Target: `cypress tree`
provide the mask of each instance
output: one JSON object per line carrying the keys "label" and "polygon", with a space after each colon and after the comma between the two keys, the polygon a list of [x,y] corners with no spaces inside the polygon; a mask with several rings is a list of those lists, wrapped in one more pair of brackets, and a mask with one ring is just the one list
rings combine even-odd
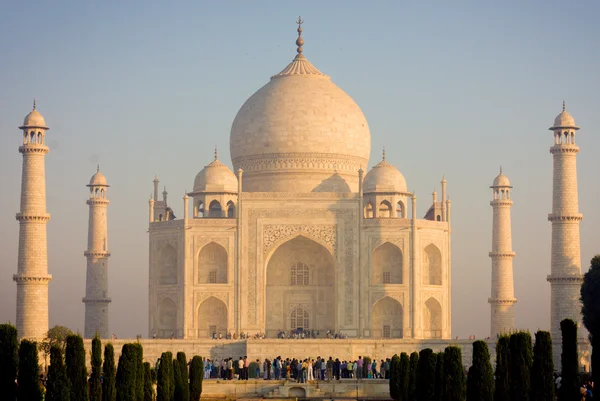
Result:
{"label": "cypress tree", "polygon": [[71,401],[88,401],[88,385],[87,381],[88,377],[85,358],[85,351],[82,337],[79,335],[68,335],[66,342],[66,358],[65,356],[67,375],[71,384]]}
{"label": "cypress tree", "polygon": [[496,346],[496,358],[495,381],[494,401],[510,401],[509,386],[509,361],[510,357],[509,342],[509,335],[503,335],[498,338]]}
{"label": "cypress tree", "polygon": [[400,357],[399,378],[399,386],[401,398],[402,401],[409,401],[408,395],[410,374],[410,359],[408,353],[402,352]]}
{"label": "cypress tree", "polygon": [[577,342],[577,325],[572,319],[564,319],[560,324],[562,339],[561,370],[561,385],[558,396],[559,401],[569,401],[578,399],[580,397],[579,390],[579,372]]}
{"label": "cypress tree", "polygon": [[416,351],[411,353],[410,358],[410,362],[409,367],[410,365],[409,375],[407,397],[407,401],[417,401],[417,370],[419,359],[419,355]]}
{"label": "cypress tree", "polygon": [[191,363],[189,376],[190,378],[189,386],[190,398],[191,401],[199,401],[202,391],[202,384],[204,372],[204,366],[202,358],[199,356],[194,356]]}
{"label": "cypress tree", "polygon": [[591,365],[592,381],[596,382],[600,382],[600,297],[597,296],[600,291],[600,255],[595,255],[590,262],[590,268],[584,275],[583,281],[580,292],[582,305],[581,314],[582,312],[582,321],[589,333],[589,339],[592,346]]}
{"label": "cypress tree", "polygon": [[510,354],[509,361],[509,384],[510,382],[509,392],[511,401],[529,401],[529,397],[531,392],[531,369],[533,360],[532,343],[531,335],[527,332],[519,332],[511,335],[509,341],[509,350]]}
{"label": "cypress tree", "polygon": [[179,365],[181,382],[182,382],[182,401],[189,401],[190,397],[189,385],[188,370],[188,366],[186,354],[183,352],[177,352],[177,360]]}
{"label": "cypress tree", "polygon": [[396,353],[391,359],[390,368],[390,374],[389,385],[390,397],[394,400],[398,401],[402,400],[400,389],[400,377],[401,373],[400,366],[400,359]]}
{"label": "cypress tree", "polygon": [[554,369],[552,349],[552,342],[550,333],[546,331],[537,331],[535,335],[535,344],[533,350],[533,360],[531,382],[531,401],[554,401]]}
{"label": "cypress tree", "polygon": [[445,384],[444,375],[444,352],[442,351],[437,354],[436,368],[435,373],[435,395],[434,399],[437,401],[442,401],[444,393]]}
{"label": "cypress tree", "polygon": [[89,401],[102,401],[102,388],[101,377],[102,355],[102,350],[101,341],[97,333],[92,342],[91,367],[90,388]]}
{"label": "cypress tree", "polygon": [[138,350],[135,344],[127,343],[123,345],[121,354],[119,358],[116,375],[116,401],[133,401],[137,400],[137,375],[138,371],[137,366],[137,358]]}
{"label": "cypress tree", "polygon": [[435,370],[437,359],[431,348],[427,348],[420,351],[419,354],[418,364],[416,374],[416,389],[417,399],[420,401],[434,401],[435,389],[434,391]]}
{"label": "cypress tree", "polygon": [[494,375],[490,360],[489,350],[487,344],[480,340],[473,343],[473,357],[472,366],[469,368],[467,380],[467,401],[493,401],[494,389]]}
{"label": "cypress tree", "polygon": [[153,398],[154,393],[153,389],[152,376],[151,367],[149,362],[145,362],[143,363],[144,375],[144,401],[153,401],[154,396]]}
{"label": "cypress tree", "polygon": [[181,375],[181,368],[177,359],[173,359],[173,367],[174,389],[174,401],[183,401],[183,381]]}
{"label": "cypress tree", "polygon": [[62,351],[60,345],[53,345],[50,349],[50,365],[48,371],[45,401],[70,401],[70,383],[67,376],[66,369],[63,359]]}
{"label": "cypress tree", "polygon": [[13,326],[9,324],[2,324],[0,327],[0,394],[5,395],[7,399],[14,400],[16,396],[16,390],[15,381],[17,377],[17,370],[19,362],[18,354],[19,350],[18,336],[17,329]]}
{"label": "cypress tree", "polygon": [[116,401],[116,385],[114,351],[113,344],[109,343],[105,346],[104,351],[103,376],[102,387],[102,401]]}
{"label": "cypress tree", "polygon": [[136,370],[137,371],[136,378],[136,401],[143,401],[144,397],[144,377],[143,354],[143,349],[142,344],[138,342],[133,344],[136,350],[135,358]]}
{"label": "cypress tree", "polygon": [[173,382],[173,358],[171,352],[164,352],[161,356],[158,369],[157,376],[157,401],[172,401],[174,392]]}
{"label": "cypress tree", "polygon": [[22,340],[20,344],[18,357],[19,359],[17,379],[18,383],[18,392],[17,399],[25,401],[37,401],[42,399],[42,390],[39,375],[38,351],[36,342],[26,340]]}
{"label": "cypress tree", "polygon": [[464,368],[462,364],[462,357],[460,348],[453,346],[447,346],[444,352],[444,370],[445,390],[443,400],[446,401],[465,401],[465,385]]}

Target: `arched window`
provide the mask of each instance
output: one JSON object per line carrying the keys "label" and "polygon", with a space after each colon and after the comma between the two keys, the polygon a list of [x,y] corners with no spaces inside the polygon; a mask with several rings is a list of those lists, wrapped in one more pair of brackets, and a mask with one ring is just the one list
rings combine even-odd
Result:
{"label": "arched window", "polygon": [[365,209],[365,218],[373,218],[373,207],[371,203],[368,203]]}
{"label": "arched window", "polygon": [[290,327],[293,329],[301,328],[302,329],[309,329],[310,325],[309,321],[310,321],[308,312],[302,308],[298,307],[293,309],[290,315]]}
{"label": "arched window", "polygon": [[40,132],[38,132],[37,141],[38,144],[42,144],[43,140],[42,142],[42,133]]}
{"label": "arched window", "polygon": [[388,201],[384,201],[379,205],[378,216],[378,217],[383,218],[387,218],[392,217],[392,209],[391,205]]}
{"label": "arched window", "polygon": [[441,216],[439,215],[437,215],[436,219],[437,221],[441,221]]}
{"label": "arched window", "polygon": [[177,284],[177,253],[174,247],[170,245],[166,245],[160,252],[158,269],[159,283],[163,285]]}
{"label": "arched window", "polygon": [[396,246],[388,242],[386,242],[374,250],[372,258],[371,275],[371,280],[373,285],[388,284],[402,284],[403,280],[403,259],[401,250]]}
{"label": "arched window", "polygon": [[432,297],[425,302],[423,310],[423,334],[424,338],[442,338],[442,309],[440,303]]}
{"label": "arched window", "polygon": [[227,217],[230,218],[234,218],[235,216],[235,207],[232,201],[229,201],[227,204]]}
{"label": "arched window", "polygon": [[290,286],[309,286],[309,268],[305,263],[299,262],[292,265],[290,269]]}
{"label": "arched window", "polygon": [[204,209],[204,203],[202,202],[201,201],[198,205],[197,212],[197,216],[200,217],[204,217],[205,210]]}
{"label": "arched window", "polygon": [[101,189],[100,192],[100,197],[103,198],[104,198],[105,193],[104,189]]}
{"label": "arched window", "polygon": [[405,210],[404,205],[400,200],[397,204],[396,210],[396,214],[397,218],[405,218]]}
{"label": "arched window", "polygon": [[227,252],[224,247],[214,242],[211,242],[202,248],[198,257],[198,284],[212,284],[227,283],[227,269],[228,267]]}
{"label": "arched window", "polygon": [[35,144],[36,140],[35,142],[35,133],[32,131],[30,134],[30,142],[31,144]]}
{"label": "arched window", "polygon": [[422,281],[423,285],[442,285],[442,265],[441,267],[442,258],[440,250],[433,244],[429,244],[424,250],[423,253],[422,276],[423,280]]}
{"label": "arched window", "polygon": [[218,201],[214,200],[210,203],[209,208],[209,217],[213,218],[218,217],[222,217],[222,210],[221,205]]}

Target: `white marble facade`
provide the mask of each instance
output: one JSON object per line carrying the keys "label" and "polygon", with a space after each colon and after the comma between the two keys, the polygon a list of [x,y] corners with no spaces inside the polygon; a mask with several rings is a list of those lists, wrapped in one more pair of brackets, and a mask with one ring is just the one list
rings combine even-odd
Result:
{"label": "white marble facade", "polygon": [[[275,337],[278,331],[299,328],[318,331],[322,338],[328,330],[355,338],[450,338],[451,329],[450,302],[450,202],[446,197],[443,179],[441,202],[434,198],[423,219],[418,219],[414,194],[408,192],[405,178],[384,159],[363,176],[370,152],[370,133],[366,119],[356,102],[306,59],[299,44],[298,53],[292,62],[245,102],[232,124],[230,147],[235,174],[216,158],[195,177],[194,190],[184,197],[184,217],[176,220],[164,192],[162,201],[158,199],[158,181],[150,205],[149,245],[150,253],[149,331],[151,336],[190,339],[210,337],[213,333],[258,334]],[[188,207],[188,195],[193,203]]]}

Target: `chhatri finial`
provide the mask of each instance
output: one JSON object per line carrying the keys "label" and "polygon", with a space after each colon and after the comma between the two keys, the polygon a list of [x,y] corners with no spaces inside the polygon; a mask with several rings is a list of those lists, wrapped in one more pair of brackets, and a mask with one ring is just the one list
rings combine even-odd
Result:
{"label": "chhatri finial", "polygon": [[500,166],[500,174],[502,174],[502,166]]}
{"label": "chhatri finial", "polygon": [[214,156],[214,160],[217,161],[218,159],[218,152],[217,145],[215,145]]}
{"label": "chhatri finial", "polygon": [[562,110],[565,111],[566,111],[566,104],[564,100],[563,99]]}
{"label": "chhatri finial", "polygon": [[386,161],[386,153],[385,144],[382,149],[382,161]]}
{"label": "chhatri finial", "polygon": [[33,110],[36,110],[36,100],[34,97],[33,102]]}
{"label": "chhatri finial", "polygon": [[297,21],[296,22],[298,25],[297,31],[298,33],[298,37],[295,43],[298,47],[297,48],[297,53],[301,55],[303,50],[302,47],[304,43],[302,36],[302,31],[303,31],[301,26],[304,22],[300,16],[299,16]]}
{"label": "chhatri finial", "polygon": [[97,164],[97,172],[99,172],[99,164]]}

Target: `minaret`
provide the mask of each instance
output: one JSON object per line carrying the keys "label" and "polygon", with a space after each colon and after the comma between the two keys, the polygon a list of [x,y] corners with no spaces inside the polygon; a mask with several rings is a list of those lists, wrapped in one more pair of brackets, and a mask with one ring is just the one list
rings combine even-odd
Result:
{"label": "minaret", "polygon": [[575,125],[575,120],[566,110],[563,101],[563,111],[554,119],[554,125],[548,129],[554,132],[554,145],[550,148],[550,152],[553,156],[553,198],[552,213],[547,216],[552,225],[551,260],[551,273],[547,278],[551,286],[551,333],[554,341],[561,341],[560,322],[568,317],[578,323],[581,322],[581,313],[580,290],[582,282],[580,254],[580,233],[579,226],[583,217],[578,210],[578,196],[576,162],[576,157],[579,152],[579,148],[575,143],[575,134],[579,127]]}
{"label": "minaret", "polygon": [[102,338],[109,338],[108,309],[111,300],[108,296],[108,259],[110,255],[107,246],[107,207],[109,203],[107,196],[107,190],[109,186],[105,177],[99,170],[99,165],[97,171],[92,177],[88,185],[89,191],[89,198],[86,202],[89,207],[88,246],[87,251],[83,253],[87,259],[86,292],[85,296],[82,300],[85,305],[85,315],[84,338],[93,338],[97,333]]}
{"label": "minaret", "polygon": [[16,323],[19,338],[41,340],[45,337],[48,330],[48,285],[52,277],[48,274],[47,241],[46,225],[51,216],[46,211],[45,156],[50,150],[45,144],[45,135],[48,128],[43,117],[36,109],[36,104],[34,99],[33,110],[25,117],[23,125],[19,127],[23,132],[23,144],[19,148],[19,152],[23,155],[20,212],[15,216],[19,223],[18,269],[13,279],[17,284],[17,304]]}
{"label": "minaret", "polygon": [[514,305],[517,301],[514,297],[513,260],[515,254],[512,250],[511,219],[510,209],[513,203],[510,195],[512,187],[508,178],[502,172],[500,167],[500,174],[495,178],[492,186],[490,187],[493,191],[493,199],[490,203],[493,209],[492,251],[488,254],[492,260],[491,296],[488,301],[491,306],[491,338],[495,339],[499,334],[512,332],[515,328]]}

